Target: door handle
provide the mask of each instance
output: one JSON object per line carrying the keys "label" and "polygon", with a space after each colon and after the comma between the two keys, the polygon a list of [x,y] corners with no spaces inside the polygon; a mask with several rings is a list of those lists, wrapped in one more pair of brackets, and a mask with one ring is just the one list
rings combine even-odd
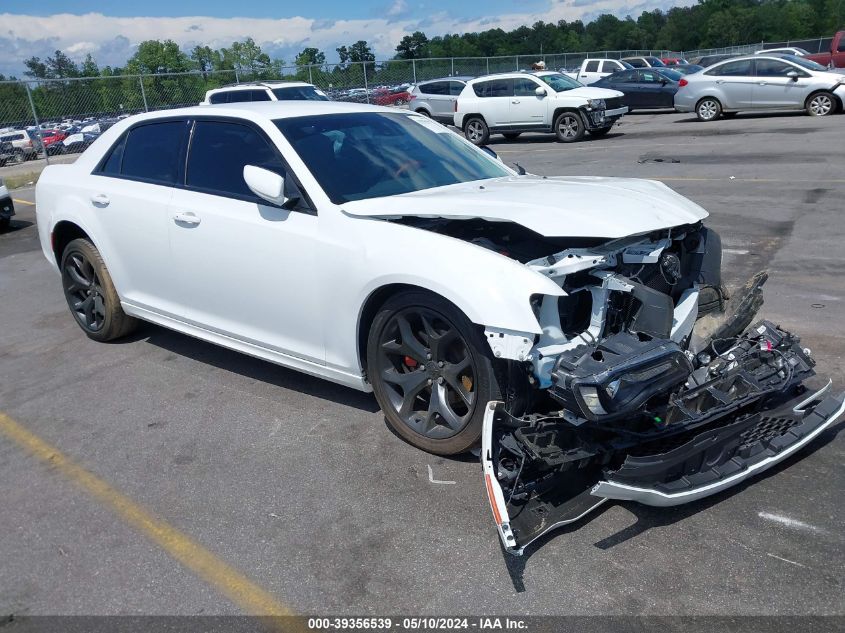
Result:
{"label": "door handle", "polygon": [[109,197],[105,194],[99,193],[100,194],[95,194],[91,196],[91,202],[96,206],[104,207],[109,205],[110,201]]}
{"label": "door handle", "polygon": [[518,100],[512,100],[511,104],[518,104],[521,102]]}
{"label": "door handle", "polygon": [[719,84],[724,84],[725,82],[725,80],[717,80],[716,83]]}
{"label": "door handle", "polygon": [[184,224],[193,226],[200,225],[201,219],[192,212],[177,212],[171,218],[178,224]]}
{"label": "door handle", "polygon": [[768,84],[767,83],[766,81],[760,81],[762,82],[758,82],[758,85],[764,86]]}

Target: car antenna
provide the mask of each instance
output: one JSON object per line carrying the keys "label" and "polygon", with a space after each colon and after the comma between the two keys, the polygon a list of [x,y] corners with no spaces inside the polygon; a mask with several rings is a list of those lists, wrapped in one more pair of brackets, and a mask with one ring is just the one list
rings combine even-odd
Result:
{"label": "car antenna", "polygon": [[518,174],[522,176],[527,174],[527,172],[524,167],[523,167],[518,163],[515,162],[513,163],[517,169]]}

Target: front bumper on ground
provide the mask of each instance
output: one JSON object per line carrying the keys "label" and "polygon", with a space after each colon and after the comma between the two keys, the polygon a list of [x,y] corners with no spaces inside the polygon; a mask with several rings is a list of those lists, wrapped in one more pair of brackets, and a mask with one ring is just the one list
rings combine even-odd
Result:
{"label": "front bumper on ground", "polygon": [[0,218],[5,219],[10,218],[15,215],[14,205],[10,195],[0,199]]}
{"label": "front bumper on ground", "polygon": [[601,475],[596,479],[596,471],[588,468],[571,470],[557,474],[554,489],[547,489],[538,503],[512,506],[497,478],[497,439],[501,428],[508,425],[508,416],[501,401],[488,402],[483,422],[481,459],[486,489],[501,540],[508,553],[520,555],[530,543],[553,529],[577,521],[609,499],[630,500],[653,506],[670,506],[691,502],[717,493],[763,472],[794,454],[841,418],[845,412],[845,394],[829,396],[829,382],[825,387],[769,410],[764,407],[755,413],[734,416],[723,426],[705,431],[665,450],[651,454],[628,457],[616,471],[601,470]]}

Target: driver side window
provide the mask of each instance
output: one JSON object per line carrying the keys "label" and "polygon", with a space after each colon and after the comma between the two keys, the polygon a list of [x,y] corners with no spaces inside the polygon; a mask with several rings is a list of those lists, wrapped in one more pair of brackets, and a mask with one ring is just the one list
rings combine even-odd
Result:
{"label": "driver side window", "polygon": [[285,176],[285,168],[278,153],[263,136],[249,126],[233,122],[197,120],[194,127],[187,161],[186,178],[186,187],[214,194],[267,204],[252,193],[243,178],[243,168],[247,165],[254,165]]}

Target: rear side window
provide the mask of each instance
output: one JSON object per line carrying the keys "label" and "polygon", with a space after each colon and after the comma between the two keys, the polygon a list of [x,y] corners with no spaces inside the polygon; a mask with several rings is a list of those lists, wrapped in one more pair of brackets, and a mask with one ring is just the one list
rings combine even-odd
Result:
{"label": "rear side window", "polygon": [[642,59],[636,58],[633,59],[630,59],[626,60],[629,64],[635,68],[640,68],[647,67],[645,63]]}
{"label": "rear side window", "polygon": [[728,62],[715,67],[705,72],[705,74],[713,76],[752,76],[752,60],[737,60],[739,61]]}
{"label": "rear side window", "polygon": [[100,172],[107,175],[120,175],[121,166],[127,135],[123,135],[117,144],[112,148],[108,157],[101,167]]}
{"label": "rear side window", "polygon": [[248,188],[243,177],[243,168],[247,165],[256,165],[283,175],[284,167],[278,155],[266,139],[251,127],[237,123],[217,121],[197,121],[193,131],[187,164],[186,185],[200,190],[252,200],[256,200],[255,195]]}
{"label": "rear side window", "polygon": [[456,81],[449,82],[450,88],[449,94],[453,96],[457,96],[461,94],[465,86],[463,82]]}
{"label": "rear side window", "polygon": [[149,181],[154,183],[171,185],[177,183],[181,151],[186,125],[185,121],[168,121],[166,122],[144,125],[131,129],[125,142],[120,172],[122,176]]}
{"label": "rear side window", "polygon": [[612,73],[622,69],[622,66],[616,62],[610,60],[602,62],[602,72],[608,73]]}
{"label": "rear side window", "polygon": [[419,86],[420,92],[425,94],[438,95],[444,95],[448,94],[448,82],[443,81],[441,82],[434,82],[422,85]]}
{"label": "rear side window", "polygon": [[513,96],[513,79],[497,79],[473,84],[473,88],[477,96],[486,98],[495,97],[506,97]]}
{"label": "rear side window", "polygon": [[229,92],[223,92],[215,93],[210,96],[209,101],[211,104],[215,104],[228,103],[229,101]]}
{"label": "rear side window", "polygon": [[265,90],[235,90],[228,92],[228,103],[246,102],[255,101],[268,101],[270,99]]}
{"label": "rear side window", "polygon": [[599,61],[588,61],[585,67],[585,72],[597,72],[599,67]]}

